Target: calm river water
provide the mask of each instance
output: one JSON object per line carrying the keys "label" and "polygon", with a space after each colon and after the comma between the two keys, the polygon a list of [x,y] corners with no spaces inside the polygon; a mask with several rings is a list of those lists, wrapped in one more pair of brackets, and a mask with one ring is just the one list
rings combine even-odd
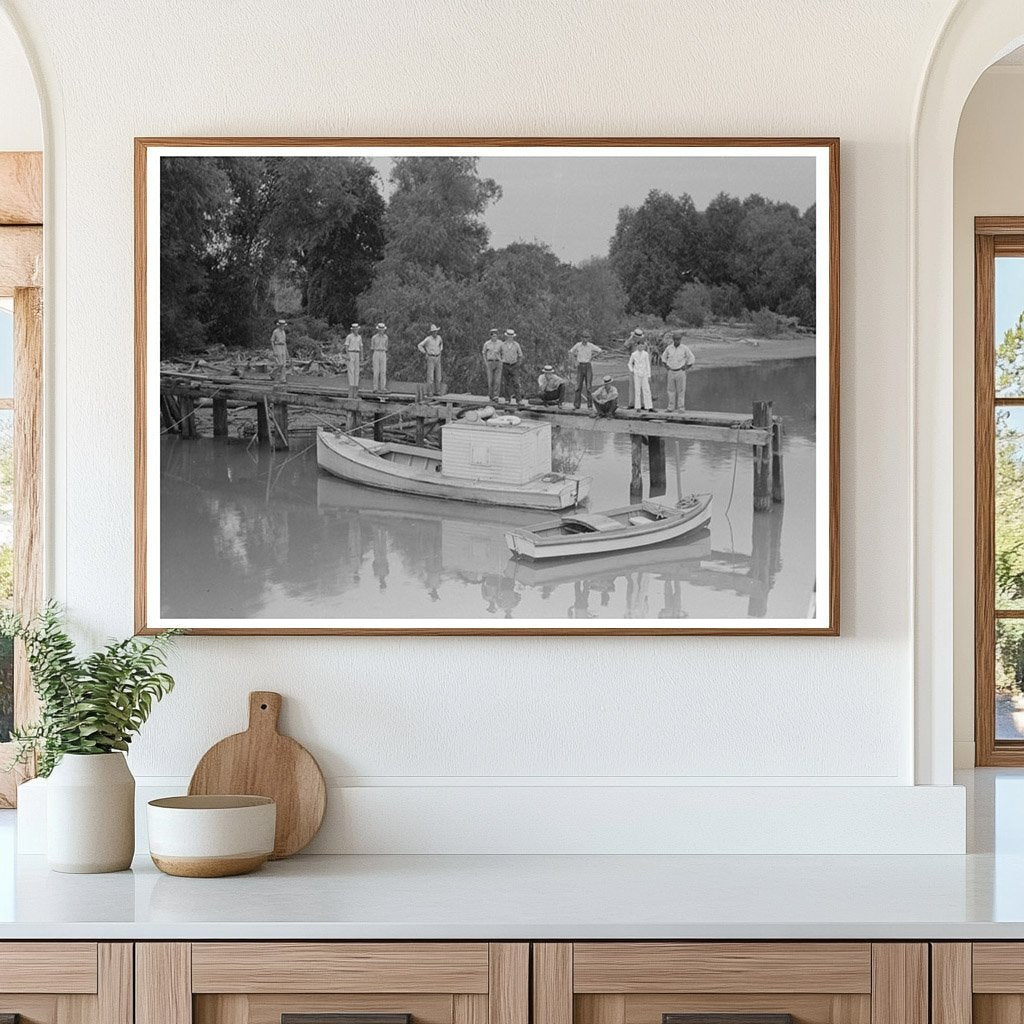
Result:
{"label": "calm river water", "polygon": [[[235,439],[162,440],[161,493],[161,615],[171,618],[602,618],[804,618],[815,583],[814,360],[799,360],[691,372],[686,404],[692,409],[749,412],[752,398],[771,399],[784,424],[786,505],[753,515],[751,448],[722,442],[667,440],[667,501],[700,490],[714,493],[712,525],[688,540],[633,553],[599,556],[565,565],[534,566],[512,562],[503,541],[503,528],[537,521],[543,514],[396,495],[350,484],[320,473],[305,434],[286,452],[265,452]],[[554,428],[555,468],[594,477],[589,507],[598,510],[629,503],[630,443],[628,435]],[[656,379],[655,405],[664,408],[664,386]],[[650,492],[645,458],[645,496]]]}

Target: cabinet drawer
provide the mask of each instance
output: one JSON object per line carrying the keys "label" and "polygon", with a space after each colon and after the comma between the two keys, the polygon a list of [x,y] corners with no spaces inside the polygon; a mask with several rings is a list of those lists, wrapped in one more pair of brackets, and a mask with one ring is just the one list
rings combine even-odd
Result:
{"label": "cabinet drawer", "polygon": [[90,994],[97,992],[98,975],[97,944],[88,942],[0,942],[0,993],[45,993]]}
{"label": "cabinet drawer", "polygon": [[524,943],[440,942],[347,943],[343,942],[207,942],[199,943],[142,943],[136,947],[137,1024],[529,1024],[529,946]]}
{"label": "cabinet drawer", "polygon": [[742,993],[871,993],[871,946],[866,943],[578,943],[574,945],[573,984],[575,993],[646,993],[669,992]]}
{"label": "cabinet drawer", "polygon": [[928,951],[925,944],[743,942],[595,942],[591,943],[539,943],[534,946],[533,976],[534,1024],[908,1024],[927,1024],[928,992]]}
{"label": "cabinet drawer", "polygon": [[128,943],[54,942],[0,942],[0,1018],[17,1017],[24,1024],[132,1024],[132,946]]}

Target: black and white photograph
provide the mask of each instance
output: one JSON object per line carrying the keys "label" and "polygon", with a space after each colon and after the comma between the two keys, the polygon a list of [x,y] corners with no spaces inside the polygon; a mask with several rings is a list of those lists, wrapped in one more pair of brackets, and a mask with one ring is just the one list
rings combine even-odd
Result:
{"label": "black and white photograph", "polygon": [[837,143],[833,140],[630,140],[430,141],[177,140],[140,140],[137,250],[139,457],[137,598],[144,628],[247,632],[504,633],[836,633],[837,452]]}

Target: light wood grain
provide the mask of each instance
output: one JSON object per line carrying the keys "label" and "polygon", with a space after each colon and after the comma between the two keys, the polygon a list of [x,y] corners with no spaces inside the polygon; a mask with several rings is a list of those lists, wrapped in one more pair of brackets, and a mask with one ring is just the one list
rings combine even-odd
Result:
{"label": "light wood grain", "polygon": [[41,225],[43,221],[43,160],[41,152],[25,151],[0,152],[0,225]]}
{"label": "light wood grain", "polygon": [[1024,1024],[1024,995],[1004,994],[976,994],[972,1001],[973,1024]]}
{"label": "light wood grain", "polygon": [[[459,993],[452,996],[452,1018],[453,1024],[488,1024],[488,996],[484,994],[471,994]],[[417,1024],[419,1024],[419,1015],[417,1014],[414,1019]]]}
{"label": "light wood grain", "polygon": [[[456,1015],[453,1011],[453,998],[450,994],[395,993],[289,994],[203,995],[196,997],[196,1024],[218,1024],[207,1012],[206,1007],[214,1007],[219,1000],[241,1000],[246,1006],[244,1021],[248,1024],[279,1024],[283,1013],[314,1014],[345,1013],[411,1013],[415,1024],[450,1024]],[[482,1000],[486,1011],[486,996],[482,995],[454,996],[455,999]],[[485,1018],[477,1022],[468,1021],[464,1024],[488,1024]]]}
{"label": "light wood grain", "polygon": [[355,993],[360,992],[419,993],[488,992],[488,951],[486,943],[224,943],[195,943],[192,948],[192,982],[195,993]]}
{"label": "light wood grain", "polygon": [[797,993],[753,994],[660,993],[625,996],[624,1024],[660,1024],[664,1013],[701,1013],[710,1014],[755,1013],[791,1014],[798,1024],[870,1024],[871,997],[866,994],[842,995]]}
{"label": "light wood grain", "polygon": [[[0,1017],[18,1014],[21,1016],[21,1024],[57,1024],[58,1016],[58,1001],[67,998],[56,994],[28,994],[24,993],[10,994],[0,992]],[[88,996],[80,996],[75,998],[91,998]]]}
{"label": "light wood grain", "polygon": [[973,944],[972,971],[973,982],[972,987],[974,993],[1024,993],[1024,943],[1008,942],[981,942]]}
{"label": "light wood grain", "polygon": [[978,234],[975,240],[975,390],[976,397],[975,448],[975,723],[976,764],[981,765],[991,764],[995,749],[994,501],[994,257],[992,236]]}
{"label": "light wood grain", "polygon": [[294,855],[310,843],[321,826],[326,808],[326,786],[321,770],[312,755],[296,741],[279,733],[278,724],[282,703],[281,694],[260,691],[249,694],[249,722],[247,730],[222,739],[202,757],[194,772],[189,787],[189,794],[245,794],[274,798],[277,812],[274,853],[271,860]]}
{"label": "light wood grain", "polygon": [[0,948],[0,993],[41,993],[94,994],[97,990],[97,944],[92,942],[4,942]]}
{"label": "light wood grain", "polygon": [[466,636],[481,635],[615,636],[703,635],[736,636],[759,635],[834,636],[840,633],[840,375],[840,139],[833,137],[786,137],[764,138],[726,137],[510,137],[488,137],[391,137],[306,137],[136,137],[135,142],[135,542],[135,606],[136,632],[145,635],[160,631],[150,621],[155,611],[147,606],[146,433],[147,382],[146,377],[146,352],[147,183],[146,166],[147,150],[153,147],[326,147],[423,145],[461,147],[577,147],[596,146],[627,149],[634,147],[679,147],[814,148],[828,151],[828,188],[829,374],[828,444],[830,465],[828,488],[829,588],[827,626],[757,627],[664,627],[622,628],[597,626],[577,629],[555,626],[512,631],[489,625],[457,628],[447,627],[388,626],[383,628],[279,627],[201,627],[190,631],[206,635],[334,635],[375,636],[420,635]]}
{"label": "light wood grain", "polygon": [[631,943],[576,943],[574,949],[574,988],[576,992],[601,993],[687,992],[801,992],[862,993],[871,992],[871,951],[867,943]]}
{"label": "light wood grain", "polygon": [[575,1024],[624,1024],[625,1018],[625,996],[613,994],[602,995],[579,994],[574,996],[574,1006]]}
{"label": "light wood grain", "polygon": [[931,1024],[972,1024],[972,947],[970,943],[932,943],[931,948]]}
{"label": "light wood grain", "polygon": [[98,1008],[96,996],[68,995],[61,995],[56,999],[56,1024],[98,1024],[97,1015]]}
{"label": "light wood grain", "polygon": [[[193,1024],[248,1024],[252,1019],[252,1009],[250,1005],[250,997],[244,994],[232,994],[195,996],[193,1000]],[[282,1012],[292,1012],[291,1004],[283,1007],[279,1003],[276,1008],[276,1013],[271,1014],[272,1024],[280,1024]]]}
{"label": "light wood grain", "polygon": [[529,945],[525,943],[498,942],[489,944],[489,985],[488,989],[489,1007],[488,1014],[489,1024],[529,1024],[530,1008],[529,1004],[530,970]]}
{"label": "light wood grain", "polygon": [[923,943],[874,943],[872,948],[872,1024],[929,1024],[929,958],[927,945]]}
{"label": "light wood grain", "polygon": [[533,1015],[532,1024],[572,1024],[573,1002],[573,948],[571,943],[534,943],[533,948]]}
{"label": "light wood grain", "polygon": [[43,283],[43,231],[41,227],[18,226],[0,226],[0,297],[12,297],[17,288],[40,288]]}
{"label": "light wood grain", "polygon": [[99,943],[97,949],[98,974],[96,1019],[100,1024],[134,1024],[134,948],[132,943]]}
{"label": "light wood grain", "polygon": [[182,942],[160,943],[143,942],[135,945],[135,1024],[192,1024],[191,945]]}
{"label": "light wood grain", "polygon": [[[36,288],[18,288],[14,296],[14,399],[15,403],[13,464],[14,472],[14,562],[13,601],[15,609],[25,620],[35,616],[42,607],[44,562],[43,547],[42,401],[43,387],[43,303],[41,290]],[[19,641],[16,646],[15,675],[15,721],[19,726],[37,720],[39,705],[33,686],[23,644]]]}

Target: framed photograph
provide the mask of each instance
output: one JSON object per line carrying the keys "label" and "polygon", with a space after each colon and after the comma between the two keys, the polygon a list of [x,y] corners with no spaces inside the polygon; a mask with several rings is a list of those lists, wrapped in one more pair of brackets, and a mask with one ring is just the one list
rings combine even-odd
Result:
{"label": "framed photograph", "polygon": [[478,634],[838,634],[839,146],[838,139],[410,138],[147,138],[136,140],[136,617],[140,633],[178,626],[199,633]]}

